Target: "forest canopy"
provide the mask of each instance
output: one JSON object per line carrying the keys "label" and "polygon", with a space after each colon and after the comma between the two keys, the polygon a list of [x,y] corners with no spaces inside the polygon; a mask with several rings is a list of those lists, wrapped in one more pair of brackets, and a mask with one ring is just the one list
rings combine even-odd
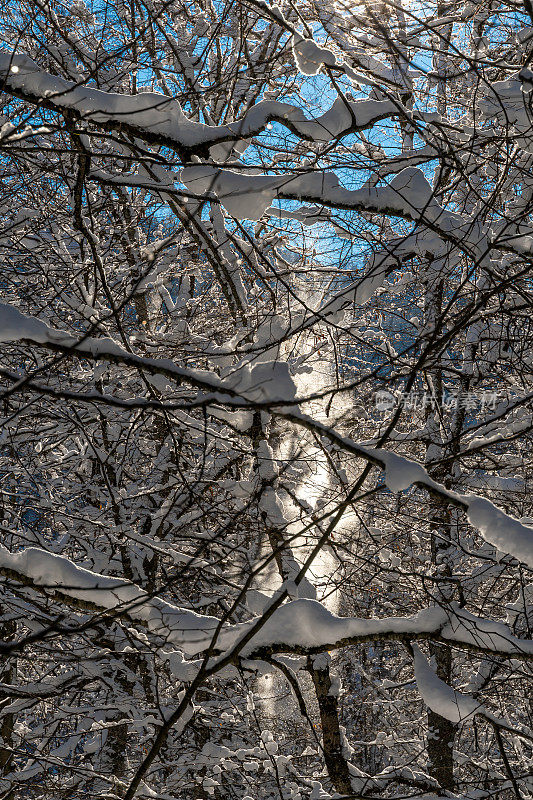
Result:
{"label": "forest canopy", "polygon": [[533,798],[533,459],[533,66],[533,8],[530,1],[306,0],[0,0],[0,798],[123,800],[527,800]]}

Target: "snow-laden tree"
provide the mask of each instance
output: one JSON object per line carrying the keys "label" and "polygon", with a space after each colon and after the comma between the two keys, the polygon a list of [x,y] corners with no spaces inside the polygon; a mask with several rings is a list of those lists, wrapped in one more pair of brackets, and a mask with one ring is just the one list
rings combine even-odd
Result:
{"label": "snow-laden tree", "polygon": [[510,2],[408,4],[245,0],[229,3],[140,0],[94,3],[3,0],[0,16],[1,290],[1,572],[0,775],[2,797],[213,798],[316,800],[329,797],[526,798],[532,795],[531,623],[533,550],[530,449],[532,419],[531,296],[533,120],[533,9]]}

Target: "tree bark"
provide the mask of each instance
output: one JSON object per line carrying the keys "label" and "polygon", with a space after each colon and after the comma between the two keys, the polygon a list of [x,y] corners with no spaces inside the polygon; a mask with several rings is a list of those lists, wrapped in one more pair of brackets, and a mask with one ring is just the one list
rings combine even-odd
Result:
{"label": "tree bark", "polygon": [[318,659],[323,660],[323,656],[316,657],[310,656],[307,661],[307,668],[313,681],[320,714],[324,755],[325,764],[331,781],[336,792],[340,794],[352,794],[352,789],[348,764],[343,752],[343,746],[339,720],[337,696],[332,690],[332,684],[328,663],[320,667]]}

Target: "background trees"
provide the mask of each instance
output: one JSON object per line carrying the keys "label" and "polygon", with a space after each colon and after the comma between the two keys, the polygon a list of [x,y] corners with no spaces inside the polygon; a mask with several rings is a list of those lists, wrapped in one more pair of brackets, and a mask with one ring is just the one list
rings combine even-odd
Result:
{"label": "background trees", "polygon": [[528,797],[531,792],[531,569],[533,562],[530,496],[531,366],[530,346],[531,20],[517,5],[280,4],[246,0],[240,3],[3,3],[1,16],[2,294],[0,317],[2,400],[2,645],[0,759],[3,797],[318,798],[334,797]]}

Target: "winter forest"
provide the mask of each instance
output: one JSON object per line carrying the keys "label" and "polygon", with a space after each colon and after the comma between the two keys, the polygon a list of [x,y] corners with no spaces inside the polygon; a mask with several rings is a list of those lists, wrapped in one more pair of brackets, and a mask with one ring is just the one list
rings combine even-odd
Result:
{"label": "winter forest", "polygon": [[533,5],[526,0],[158,0],[0,0],[0,800],[532,800],[533,787]]}

